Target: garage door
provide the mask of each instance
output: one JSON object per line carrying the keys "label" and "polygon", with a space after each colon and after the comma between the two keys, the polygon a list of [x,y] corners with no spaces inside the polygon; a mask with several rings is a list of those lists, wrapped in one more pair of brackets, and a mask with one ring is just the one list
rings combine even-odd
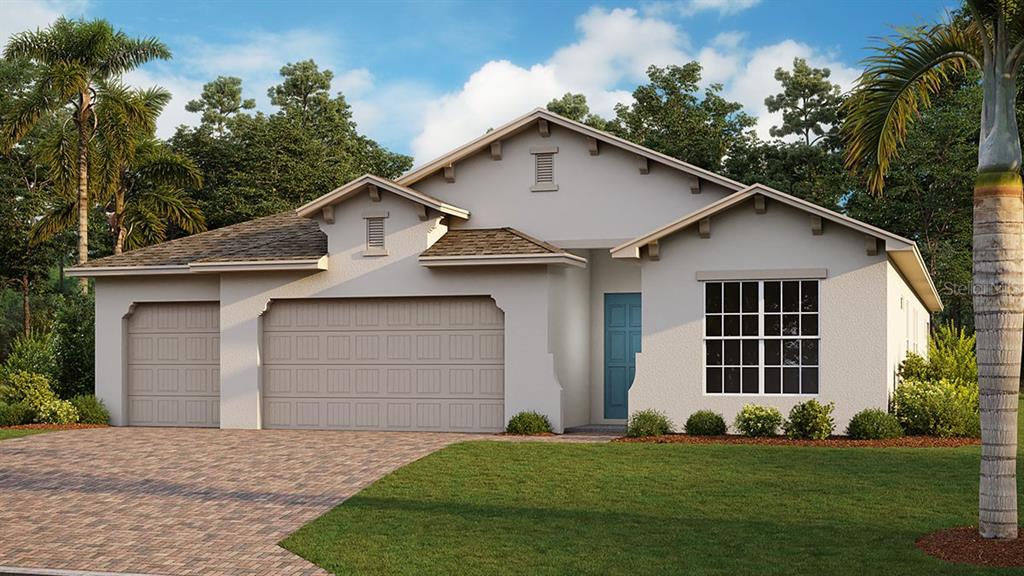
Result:
{"label": "garage door", "polygon": [[215,302],[187,303],[137,304],[128,321],[128,424],[138,426],[164,426],[215,427],[219,425],[219,305]]}
{"label": "garage door", "polygon": [[491,298],[342,299],[273,301],[264,319],[263,425],[267,428],[298,428],[446,431],[499,431],[504,426],[504,317]]}

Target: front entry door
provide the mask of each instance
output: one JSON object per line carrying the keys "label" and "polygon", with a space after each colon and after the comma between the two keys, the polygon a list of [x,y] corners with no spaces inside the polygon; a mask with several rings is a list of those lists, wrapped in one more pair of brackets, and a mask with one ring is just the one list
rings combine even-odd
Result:
{"label": "front entry door", "polygon": [[604,413],[605,419],[624,419],[628,417],[628,391],[633,381],[635,373],[635,355],[641,350],[641,295],[637,293],[605,293],[605,307],[604,312],[605,328]]}

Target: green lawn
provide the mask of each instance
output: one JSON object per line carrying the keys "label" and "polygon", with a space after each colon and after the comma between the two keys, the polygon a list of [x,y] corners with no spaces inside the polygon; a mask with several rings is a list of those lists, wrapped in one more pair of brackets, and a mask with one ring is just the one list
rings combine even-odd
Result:
{"label": "green lawn", "polygon": [[991,574],[1000,572],[950,564],[928,557],[913,546],[917,536],[937,529],[975,523],[980,449],[882,449],[628,444],[582,445],[480,441],[454,445],[391,474],[284,540],[282,546],[335,573],[474,574],[848,574],[858,576],[873,574]]}
{"label": "green lawn", "polygon": [[47,432],[50,430],[30,429],[32,430],[18,429],[0,429],[0,440],[16,438],[41,433]]}

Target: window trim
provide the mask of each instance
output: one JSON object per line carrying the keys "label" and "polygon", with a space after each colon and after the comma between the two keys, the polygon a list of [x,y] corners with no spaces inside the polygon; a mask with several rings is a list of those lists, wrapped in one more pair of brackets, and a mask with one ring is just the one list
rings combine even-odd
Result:
{"label": "window trim", "polygon": [[[820,318],[822,306],[821,291],[821,278],[805,278],[729,279],[706,279],[698,282],[701,292],[701,348],[700,352],[701,364],[701,373],[700,388],[702,397],[715,398],[727,397],[740,398],[798,398],[815,399],[821,396],[822,383],[821,344],[822,339]],[[728,337],[729,340],[738,340],[742,341],[753,340],[758,342],[758,383],[759,389],[758,393],[724,392],[716,393],[708,393],[707,388],[707,344],[709,340],[724,342],[726,337],[707,337],[707,283],[744,282],[758,282],[758,334],[754,336],[742,336]],[[784,281],[813,281],[817,285],[818,293],[818,334],[814,336],[797,335],[793,336],[765,337],[764,332],[765,309],[764,302],[764,282],[780,282]],[[818,340],[818,391],[814,393],[768,393],[764,392],[765,350],[764,343],[766,339],[780,341],[784,339],[801,340]],[[723,362],[721,368],[727,367]]]}
{"label": "window trim", "polygon": [[[551,192],[558,191],[559,187],[555,180],[555,156],[558,152],[558,146],[546,145],[544,146],[536,146],[530,148],[530,153],[533,157],[534,163],[534,182],[530,189],[533,192]],[[538,165],[541,157],[549,157],[551,162],[551,182],[546,181],[542,182],[538,180]]]}

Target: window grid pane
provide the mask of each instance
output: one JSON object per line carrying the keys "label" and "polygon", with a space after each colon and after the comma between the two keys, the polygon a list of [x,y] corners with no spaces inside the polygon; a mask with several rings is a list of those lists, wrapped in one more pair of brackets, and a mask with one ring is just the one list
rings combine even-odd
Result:
{"label": "window grid pane", "polygon": [[709,394],[817,394],[820,352],[819,321],[819,282],[815,280],[783,280],[779,281],[705,282],[705,392]]}

